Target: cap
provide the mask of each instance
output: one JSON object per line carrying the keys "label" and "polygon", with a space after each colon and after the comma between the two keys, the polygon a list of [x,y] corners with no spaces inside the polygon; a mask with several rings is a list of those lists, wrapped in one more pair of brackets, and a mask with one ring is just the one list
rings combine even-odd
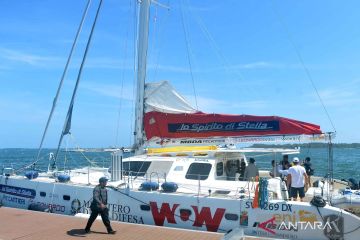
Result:
{"label": "cap", "polygon": [[102,177],[99,179],[99,183],[106,182],[108,181],[108,178],[104,177]]}
{"label": "cap", "polygon": [[298,157],[294,157],[293,160],[293,162],[298,163],[299,162],[299,158]]}

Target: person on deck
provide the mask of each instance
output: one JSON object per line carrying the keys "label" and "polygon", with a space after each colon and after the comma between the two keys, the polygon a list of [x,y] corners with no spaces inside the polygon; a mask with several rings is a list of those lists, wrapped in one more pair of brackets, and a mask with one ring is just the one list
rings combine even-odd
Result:
{"label": "person on deck", "polygon": [[288,189],[291,189],[291,197],[293,201],[297,200],[298,194],[300,197],[300,201],[302,201],[305,196],[305,189],[303,188],[307,187],[307,184],[309,184],[308,177],[306,173],[305,168],[300,165],[299,164],[299,158],[295,157],[294,156],[293,161],[294,166],[290,167],[288,171],[287,180],[287,185]]}
{"label": "person on deck", "polygon": [[235,181],[236,172],[237,170],[236,163],[232,160],[228,160],[226,163],[226,167],[225,169],[227,177],[227,180],[234,181]]}
{"label": "person on deck", "polygon": [[[287,177],[289,173],[289,169],[291,166],[291,164],[286,160],[284,164],[283,165],[282,167],[281,165],[281,170],[279,170],[279,173],[283,182],[284,180],[286,184]],[[288,195],[290,199],[291,197],[291,190],[292,189],[288,188]],[[282,170],[283,169],[285,170]]]}
{"label": "person on deck", "polygon": [[289,161],[285,160],[287,161],[284,161],[281,167],[281,170],[278,170],[280,174],[282,179],[284,180],[287,176],[289,172],[289,168],[291,167],[291,163],[290,165]]}
{"label": "person on deck", "polygon": [[312,164],[309,162],[311,161],[310,157],[307,157],[305,158],[304,167],[309,178],[309,182],[311,185],[311,177],[314,173],[314,169],[312,168]]}
{"label": "person on deck", "polygon": [[244,181],[245,170],[246,168],[246,164],[243,158],[242,157],[240,164],[239,171],[238,169],[239,175],[239,181]]}
{"label": "person on deck", "polygon": [[86,226],[85,231],[87,233],[89,233],[92,225],[95,220],[100,213],[103,222],[107,229],[108,234],[113,234],[117,233],[112,228],[110,224],[109,215],[109,210],[106,205],[107,205],[107,191],[106,187],[108,179],[105,177],[101,177],[99,180],[99,185],[96,186],[93,191],[93,200],[90,206],[91,212],[91,214]]}
{"label": "person on deck", "polygon": [[250,162],[246,168],[245,170],[244,177],[245,180],[251,180],[259,176],[259,171],[256,165],[255,164],[255,160],[254,158],[250,158]]}
{"label": "person on deck", "polygon": [[270,174],[270,176],[274,178],[275,177],[281,177],[281,175],[279,171],[278,166],[276,166],[276,164],[275,160],[272,160],[271,162],[272,166],[272,169],[269,174]]}

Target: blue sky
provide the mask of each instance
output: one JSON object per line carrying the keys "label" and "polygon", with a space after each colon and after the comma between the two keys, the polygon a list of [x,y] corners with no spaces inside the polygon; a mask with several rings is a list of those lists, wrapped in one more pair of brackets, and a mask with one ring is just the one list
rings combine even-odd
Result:
{"label": "blue sky", "polygon": [[[292,43],[294,43],[317,88],[337,131],[337,142],[360,142],[360,54],[359,1],[249,1],[230,0],[226,1],[161,1],[170,6],[170,11],[156,6],[152,6],[148,66],[148,81],[167,80],[195,105],[195,100],[184,31],[188,33],[188,43],[198,108],[205,112],[265,115],[277,115],[319,124],[323,131],[334,131],[324,111]],[[37,147],[39,143],[66,60],[86,3],[84,0],[42,1],[2,0],[0,6],[0,147]],[[73,113],[72,138],[67,139],[62,146],[103,147],[116,145],[127,146],[131,144],[133,121],[133,92],[134,18],[133,7],[135,0],[105,0],[100,15],[83,74]],[[94,3],[91,8],[61,94],[57,110],[45,141],[46,148],[56,146],[63,124],[82,54],[96,8]]]}

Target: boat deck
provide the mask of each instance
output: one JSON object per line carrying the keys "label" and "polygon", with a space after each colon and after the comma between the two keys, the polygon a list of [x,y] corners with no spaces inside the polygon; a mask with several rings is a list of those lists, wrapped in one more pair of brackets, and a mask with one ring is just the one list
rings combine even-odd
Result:
{"label": "boat deck", "polygon": [[[146,240],[150,239],[163,240],[191,240],[195,239],[200,240],[218,240],[223,239],[224,234],[199,231],[163,227],[117,222],[112,222],[112,228],[118,232],[114,235],[106,234],[106,230],[102,222],[98,220],[94,222],[91,233],[87,234],[83,230],[88,218],[77,217],[62,215],[52,214],[12,208],[0,207],[0,240],[20,239],[24,240],[29,239],[43,240],[54,239],[61,240],[66,239],[80,239],[78,238],[93,240],[115,239],[130,240]],[[267,239],[269,238],[247,237],[242,240],[254,240]]]}

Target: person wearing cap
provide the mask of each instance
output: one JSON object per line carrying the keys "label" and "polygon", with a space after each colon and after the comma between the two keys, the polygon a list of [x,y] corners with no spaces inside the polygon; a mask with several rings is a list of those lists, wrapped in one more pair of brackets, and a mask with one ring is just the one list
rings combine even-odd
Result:
{"label": "person wearing cap", "polygon": [[110,224],[109,215],[109,210],[106,205],[107,205],[107,191],[106,187],[108,179],[105,177],[101,177],[99,180],[99,185],[96,186],[93,191],[93,200],[90,206],[91,212],[91,214],[86,226],[85,231],[87,233],[89,233],[92,225],[95,220],[100,213],[103,222],[106,227],[109,234],[113,234],[117,233],[112,228]]}
{"label": "person wearing cap", "polygon": [[290,188],[291,197],[293,201],[296,201],[299,194],[300,200],[301,202],[305,196],[305,188],[304,190],[305,185],[309,184],[309,180],[308,176],[304,167],[299,164],[299,158],[295,157],[294,156],[293,161],[294,166],[290,167],[288,171],[287,182],[287,186],[289,190]]}

